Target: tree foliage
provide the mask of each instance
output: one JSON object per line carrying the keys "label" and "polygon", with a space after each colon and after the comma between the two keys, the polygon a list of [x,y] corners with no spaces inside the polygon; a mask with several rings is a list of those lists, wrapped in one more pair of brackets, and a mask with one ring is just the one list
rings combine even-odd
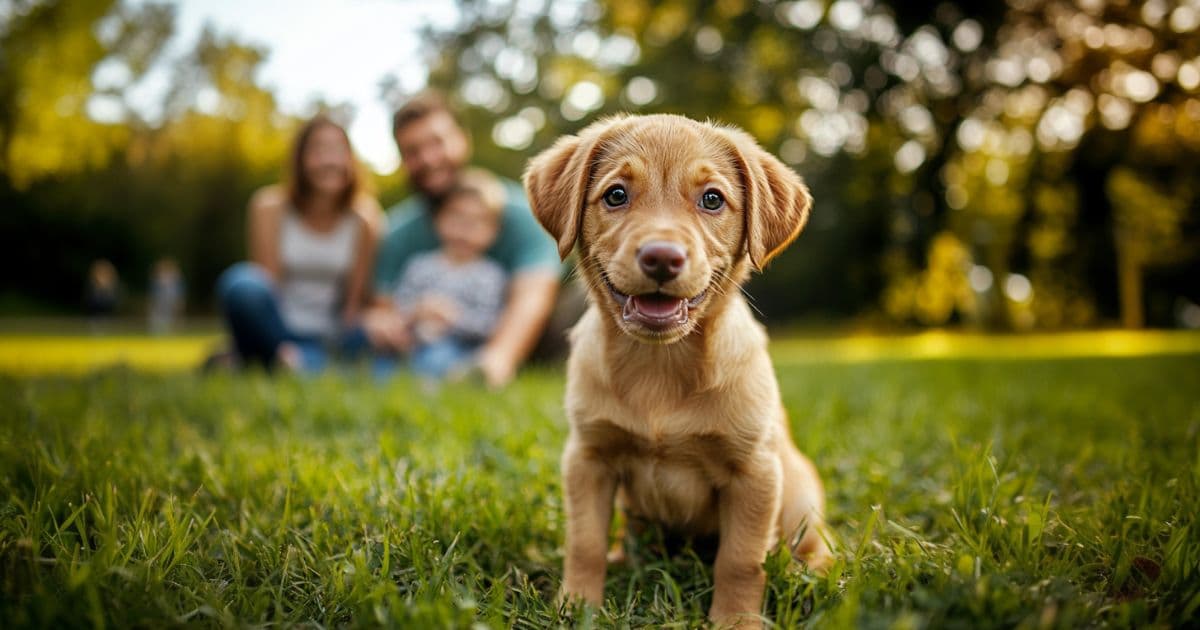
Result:
{"label": "tree foliage", "polygon": [[[598,117],[617,112],[669,112],[740,125],[805,176],[817,200],[811,225],[796,244],[750,285],[755,304],[770,320],[860,317],[869,322],[922,326],[956,324],[1005,329],[1074,327],[1121,320],[1129,326],[1175,324],[1182,306],[1200,314],[1200,256],[1200,34],[1200,8],[1193,0],[942,2],[881,3],[877,0],[459,0],[456,26],[424,31],[430,84],[445,89],[464,112],[480,164],[517,178],[528,156]],[[179,258],[196,302],[205,303],[218,270],[242,255],[244,202],[255,187],[278,177],[295,123],[255,77],[268,51],[207,30],[190,54],[175,63],[160,115],[145,121],[129,105],[129,91],[160,61],[175,18],[171,5],[108,1],[12,0],[0,11],[0,233],[5,291],[65,306],[76,303],[87,264],[97,257],[113,258],[128,284],[138,287],[152,259],[166,255]],[[381,81],[384,100],[400,99],[396,77]]]}
{"label": "tree foliage", "polygon": [[[696,0],[528,3],[465,0],[458,28],[426,35],[434,55],[430,82],[452,92],[469,111],[481,161],[510,174],[518,173],[523,158],[598,116],[618,111],[677,113],[741,125],[806,176],[817,200],[812,226],[800,242],[751,287],[760,307],[770,315],[877,313],[892,321],[933,325],[960,322],[1003,328],[1078,326],[1118,316],[1117,292],[1128,324],[1140,323],[1126,311],[1143,302],[1141,277],[1154,264],[1195,269],[1196,197],[1200,109],[1200,9],[1189,3],[1013,0],[1007,3],[875,3],[868,0],[800,1]],[[1153,287],[1157,297],[1198,299],[1194,289],[1169,279]],[[1173,255],[1141,257],[1160,243]],[[1144,198],[1129,182],[1158,193]],[[1149,198],[1157,204],[1152,211],[1137,208]],[[1154,320],[1170,324],[1169,307]]]}
{"label": "tree foliage", "polygon": [[5,290],[51,305],[78,306],[86,271],[93,259],[112,259],[128,287],[142,287],[152,261],[165,256],[177,259],[187,275],[194,303],[208,304],[215,276],[243,253],[244,207],[253,189],[278,177],[297,121],[280,113],[274,98],[254,77],[267,52],[206,29],[192,52],[175,64],[159,121],[143,121],[128,104],[128,90],[158,59],[173,29],[174,11],[167,5],[45,0],[19,5],[9,19],[0,44],[5,62],[0,78],[3,119],[0,123],[0,198],[6,210],[0,217],[0,240]]}

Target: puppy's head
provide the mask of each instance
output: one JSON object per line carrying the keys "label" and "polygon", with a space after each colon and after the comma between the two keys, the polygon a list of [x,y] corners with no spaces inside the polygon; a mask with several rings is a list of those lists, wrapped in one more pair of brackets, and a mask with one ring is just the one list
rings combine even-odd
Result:
{"label": "puppy's head", "polygon": [[564,137],[531,161],[523,178],[535,216],[557,241],[563,259],[579,244],[581,268],[596,304],[611,315],[623,331],[645,342],[674,343],[692,332],[710,309],[744,280],[749,266],[759,270],[796,237],[806,222],[812,199],[797,175],[763,150],[744,132],[670,115],[612,117],[592,124],[577,135]]}

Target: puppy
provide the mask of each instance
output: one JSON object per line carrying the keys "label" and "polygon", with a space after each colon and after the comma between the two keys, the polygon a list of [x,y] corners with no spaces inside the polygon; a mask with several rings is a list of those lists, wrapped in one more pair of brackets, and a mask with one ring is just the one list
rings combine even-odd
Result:
{"label": "puppy", "polygon": [[563,596],[602,605],[609,531],[615,503],[633,521],[658,521],[670,530],[693,535],[719,535],[710,619],[719,624],[758,626],[765,581],[764,559],[781,538],[813,570],[825,569],[832,556],[823,536],[824,491],[815,468],[794,446],[767,348],[767,336],[740,293],[740,285],[794,240],[807,220],[812,198],[798,176],[738,130],[669,115],[610,117],[562,139],[530,162],[523,179],[535,216],[557,241],[562,258],[579,245],[579,271],[589,287],[590,307],[572,331],[565,404],[571,427],[562,459],[566,528]]}

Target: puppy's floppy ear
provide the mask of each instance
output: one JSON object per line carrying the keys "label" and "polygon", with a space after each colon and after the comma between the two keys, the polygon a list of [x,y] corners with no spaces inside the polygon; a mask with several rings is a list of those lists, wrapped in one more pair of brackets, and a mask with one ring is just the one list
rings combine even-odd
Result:
{"label": "puppy's floppy ear", "polygon": [[722,129],[732,142],[736,159],[742,172],[746,196],[744,212],[746,247],[755,270],[761,271],[768,262],[784,250],[799,234],[807,222],[812,203],[811,195],[799,176],[776,158],[761,148],[751,136],[738,129]]}
{"label": "puppy's floppy ear", "polygon": [[556,239],[561,259],[565,259],[570,253],[578,237],[582,222],[582,215],[594,163],[603,137],[625,118],[617,117],[599,121],[582,130],[578,135],[561,137],[550,147],[530,160],[523,177],[524,184],[534,215],[545,229]]}

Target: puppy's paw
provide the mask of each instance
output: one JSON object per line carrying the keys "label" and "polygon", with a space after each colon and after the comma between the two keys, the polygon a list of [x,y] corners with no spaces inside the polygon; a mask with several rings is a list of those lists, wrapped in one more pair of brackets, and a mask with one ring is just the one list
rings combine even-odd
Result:
{"label": "puppy's paw", "polygon": [[606,561],[609,566],[625,566],[629,560],[625,549],[621,546],[614,546],[606,553]]}
{"label": "puppy's paw", "polygon": [[808,570],[820,576],[824,577],[832,566],[835,560],[833,551],[828,541],[828,528],[821,526],[804,532],[798,543],[793,546],[792,551],[793,558],[803,563]]}
{"label": "puppy's paw", "polygon": [[560,608],[570,609],[581,605],[585,605],[597,608],[603,607],[603,599],[602,592],[594,592],[590,589],[571,588],[565,583],[559,591],[555,601],[556,605]]}
{"label": "puppy's paw", "polygon": [[765,626],[765,620],[758,613],[742,611],[720,611],[713,607],[709,614],[709,620],[711,627],[715,629],[750,630],[762,630]]}
{"label": "puppy's paw", "polygon": [[824,547],[809,553],[798,555],[798,559],[803,562],[807,569],[819,576],[824,577],[832,566],[835,559],[828,548]]}

